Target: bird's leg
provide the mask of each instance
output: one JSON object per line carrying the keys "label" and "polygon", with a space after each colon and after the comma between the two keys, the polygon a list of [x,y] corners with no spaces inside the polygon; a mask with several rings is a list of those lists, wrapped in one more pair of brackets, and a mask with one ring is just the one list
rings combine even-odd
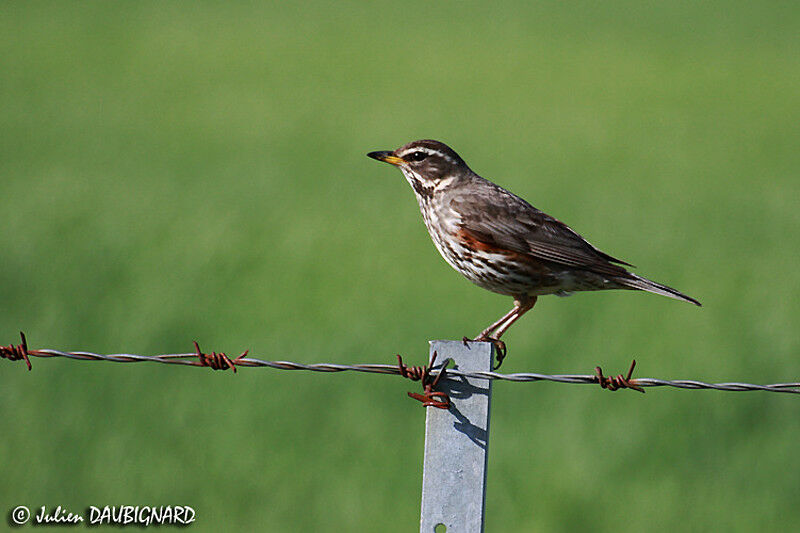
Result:
{"label": "bird's leg", "polygon": [[506,321],[510,320],[519,310],[519,306],[517,300],[515,300],[514,307],[507,313],[480,333],[474,340],[466,336],[463,337],[463,341],[466,346],[468,341],[483,342],[492,342],[496,347],[498,354],[498,364],[495,368],[499,367],[505,355],[506,350],[505,343],[497,339],[490,337],[490,334],[499,327]]}
{"label": "bird's leg", "polygon": [[474,340],[477,341],[484,341],[490,339],[490,334],[500,327],[504,322],[510,319],[518,312],[519,306],[518,302],[519,301],[515,300],[514,307],[507,313],[480,333]]}
{"label": "bird's leg", "polygon": [[[497,350],[497,364],[495,370],[500,367],[505,357],[507,352],[505,343],[499,339],[507,329],[526,312],[533,308],[537,300],[536,296],[526,297],[515,298],[514,307],[507,313],[497,321],[484,330],[480,335],[473,340],[478,341],[485,341],[492,342],[495,346]],[[468,339],[465,336],[465,343]]]}
{"label": "bird's leg", "polygon": [[515,300],[515,304],[516,314],[511,316],[494,331],[494,339],[499,340],[500,338],[510,326],[524,314],[534,307],[538,298],[534,296],[523,301]]}
{"label": "bird's leg", "polygon": [[480,333],[474,340],[477,341],[486,341],[492,339],[499,339],[506,330],[519,318],[533,307],[537,300],[537,296],[514,299],[514,307],[507,313]]}

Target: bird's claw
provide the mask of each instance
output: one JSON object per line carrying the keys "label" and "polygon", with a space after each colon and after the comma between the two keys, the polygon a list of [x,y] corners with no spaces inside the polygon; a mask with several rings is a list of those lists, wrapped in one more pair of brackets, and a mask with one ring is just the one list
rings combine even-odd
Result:
{"label": "bird's claw", "polygon": [[474,339],[464,336],[462,340],[463,344],[467,346],[469,342],[489,342],[493,344],[497,353],[497,363],[493,370],[499,369],[507,354],[507,347],[504,341],[488,336],[480,336]]}
{"label": "bird's claw", "polygon": [[501,365],[507,354],[507,347],[504,341],[498,339],[490,338],[488,341],[493,343],[497,352],[497,356],[496,357],[497,363],[493,370],[499,369]]}

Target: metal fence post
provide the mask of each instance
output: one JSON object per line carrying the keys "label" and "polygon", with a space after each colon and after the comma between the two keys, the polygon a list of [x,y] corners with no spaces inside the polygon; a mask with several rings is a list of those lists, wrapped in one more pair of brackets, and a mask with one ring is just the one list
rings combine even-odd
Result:
{"label": "metal fence post", "polygon": [[[451,532],[483,532],[484,517],[491,389],[491,380],[461,378],[457,380],[445,379],[439,383],[438,389],[448,394],[452,404],[449,410],[427,407],[420,530],[423,533],[432,533],[440,523]],[[455,368],[464,371],[491,371],[494,345],[484,342],[470,342],[466,347],[462,341],[440,341],[430,341],[430,350],[438,353],[438,362],[450,358],[455,362]]]}

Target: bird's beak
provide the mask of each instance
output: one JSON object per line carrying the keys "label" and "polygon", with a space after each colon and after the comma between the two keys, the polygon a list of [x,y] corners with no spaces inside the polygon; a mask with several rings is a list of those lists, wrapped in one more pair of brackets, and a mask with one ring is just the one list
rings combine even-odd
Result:
{"label": "bird's beak", "polygon": [[398,166],[405,163],[405,160],[394,155],[389,151],[375,151],[367,154],[368,157],[381,161],[389,163],[393,165]]}

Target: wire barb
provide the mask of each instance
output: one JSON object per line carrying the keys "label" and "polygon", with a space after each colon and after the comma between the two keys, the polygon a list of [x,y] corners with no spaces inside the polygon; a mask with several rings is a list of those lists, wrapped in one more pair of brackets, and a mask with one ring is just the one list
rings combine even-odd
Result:
{"label": "wire barb", "polygon": [[196,352],[195,354],[198,359],[197,366],[206,366],[211,368],[214,370],[223,370],[232,369],[235,374],[237,370],[235,365],[248,355],[249,350],[247,350],[235,359],[231,360],[224,352],[217,353],[213,351],[209,354],[202,352],[197,341],[193,341]]}
{"label": "wire barb", "polygon": [[20,330],[21,343],[17,345],[11,344],[7,346],[0,346],[0,358],[4,358],[11,361],[24,360],[26,363],[29,371],[33,370],[29,357],[27,344],[25,334]]}
{"label": "wire barb", "polygon": [[635,358],[632,362],[628,372],[624,377],[620,374],[616,376],[604,376],[600,366],[595,366],[595,374],[597,381],[603,389],[614,391],[625,388],[636,390],[642,393],[645,393],[644,389],[638,384],[636,380],[632,380],[631,377],[636,364]]}
{"label": "wire barb", "polygon": [[422,366],[408,367],[403,363],[401,355],[397,354],[399,374],[403,377],[407,378],[413,381],[421,381],[424,393],[423,394],[408,392],[408,396],[421,402],[425,408],[430,406],[442,409],[449,409],[451,404],[448,395],[443,392],[434,391],[440,380],[446,373],[446,362],[441,368],[438,374],[432,380],[430,371],[434,366],[437,355],[436,350],[432,354],[428,365]]}

